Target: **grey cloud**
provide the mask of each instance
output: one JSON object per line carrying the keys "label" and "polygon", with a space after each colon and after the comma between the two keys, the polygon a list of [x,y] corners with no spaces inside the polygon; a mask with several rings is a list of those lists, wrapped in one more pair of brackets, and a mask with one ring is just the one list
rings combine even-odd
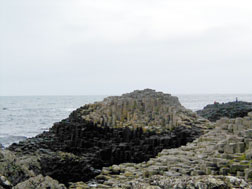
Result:
{"label": "grey cloud", "polygon": [[252,3],[246,0],[243,5],[233,1],[225,1],[227,5],[216,0],[209,2],[204,2],[195,0],[190,2],[182,0],[176,1],[117,1],[61,1],[33,1],[29,0],[19,1],[8,1],[0,0],[1,4],[0,31],[0,95],[64,94],[117,94],[139,88],[153,88],[172,93],[252,93],[252,87],[246,83],[251,80],[252,60],[251,52],[252,46],[251,27],[250,22],[252,15],[248,8]]}

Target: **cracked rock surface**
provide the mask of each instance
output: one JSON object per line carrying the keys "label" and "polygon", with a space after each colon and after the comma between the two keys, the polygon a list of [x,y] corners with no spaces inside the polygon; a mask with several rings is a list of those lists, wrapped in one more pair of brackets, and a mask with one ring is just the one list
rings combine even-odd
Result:
{"label": "cracked rock surface", "polygon": [[[92,181],[100,187],[125,188],[143,188],[147,187],[160,188],[184,188],[185,186],[189,188],[199,188],[199,184],[203,186],[200,188],[214,188],[215,185],[221,188],[250,188],[252,179],[252,111],[246,117],[242,118],[231,119],[223,118],[215,123],[215,128],[192,142],[178,148],[172,149],[165,149],[160,152],[157,157],[149,159],[149,161],[137,164],[131,163],[127,163],[121,164],[116,167],[116,172],[114,166],[108,167],[104,167],[100,175],[96,176],[96,180]],[[88,187],[90,183],[83,183],[83,186]]]}

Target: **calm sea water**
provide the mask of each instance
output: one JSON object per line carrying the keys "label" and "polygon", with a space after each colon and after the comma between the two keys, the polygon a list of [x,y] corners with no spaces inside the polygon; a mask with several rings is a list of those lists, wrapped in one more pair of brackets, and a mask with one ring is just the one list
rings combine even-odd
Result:
{"label": "calm sea water", "polygon": [[[12,143],[25,139],[27,137],[31,137],[35,136],[40,133],[49,129],[53,124],[53,123],[61,120],[65,118],[75,109],[85,104],[103,100],[104,96],[26,96],[24,97],[0,97],[0,143],[6,147]],[[189,109],[191,109],[195,111],[201,109],[208,104],[215,102],[213,101],[221,102],[225,102],[234,101],[237,96],[239,100],[247,101],[252,102],[252,94],[242,95],[228,94],[230,95],[177,95],[182,105]]]}

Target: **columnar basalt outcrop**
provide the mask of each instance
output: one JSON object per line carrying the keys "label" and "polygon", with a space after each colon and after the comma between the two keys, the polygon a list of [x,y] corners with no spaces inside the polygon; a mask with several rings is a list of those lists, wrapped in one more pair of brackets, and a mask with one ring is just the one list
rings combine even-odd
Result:
{"label": "columnar basalt outcrop", "polygon": [[[116,188],[145,188],[149,187],[158,188],[176,188],[180,189],[189,187],[194,188],[251,188],[251,185],[247,184],[252,182],[252,111],[246,117],[233,119],[223,118],[215,123],[215,128],[192,142],[175,149],[164,149],[154,158],[152,158],[148,161],[137,164],[133,163],[125,163],[108,167],[104,167],[102,171],[93,182],[99,188],[105,187]],[[80,187],[89,187],[88,183],[73,183],[71,188]]]}
{"label": "columnar basalt outcrop", "polygon": [[210,104],[203,108],[203,110],[201,110],[197,111],[198,114],[203,117],[211,121],[216,121],[223,117],[234,118],[239,117],[243,117],[247,116],[248,112],[251,112],[252,110],[252,103],[250,102],[237,101],[233,102],[223,103],[218,103]]}
{"label": "columnar basalt outcrop", "polygon": [[136,128],[141,127],[144,129],[152,129],[161,131],[163,130],[172,129],[178,126],[185,126],[189,127],[193,125],[199,124],[199,117],[193,112],[184,108],[180,103],[177,97],[172,96],[169,94],[165,94],[161,92],[156,92],[150,89],[143,90],[137,90],[131,93],[125,94],[121,96],[114,96],[106,98],[101,102],[97,102],[93,104],[89,104],[82,107],[73,112],[70,116],[71,121],[79,120],[77,121],[85,120],[90,121],[95,124],[99,126],[106,126],[116,128],[127,127],[132,128]]}
{"label": "columnar basalt outcrop", "polygon": [[[18,157],[23,165],[36,176],[40,175],[49,176],[68,186],[68,182],[87,181],[100,174],[102,167],[126,162],[139,163],[143,161],[147,161],[155,156],[164,149],[175,148],[193,141],[212,127],[211,123],[206,120],[201,118],[195,113],[186,109],[181,105],[176,97],[149,89],[140,91],[136,91],[117,97],[108,97],[104,101],[86,105],[72,112],[68,118],[54,125],[49,132],[45,132],[33,138],[31,138],[17,144],[12,144],[8,149]],[[49,179],[41,178],[46,181]]]}

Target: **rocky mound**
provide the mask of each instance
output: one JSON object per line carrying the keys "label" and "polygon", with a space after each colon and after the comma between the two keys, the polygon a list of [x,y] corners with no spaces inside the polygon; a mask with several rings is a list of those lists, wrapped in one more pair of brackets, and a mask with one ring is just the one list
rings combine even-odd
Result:
{"label": "rocky mound", "polygon": [[201,110],[197,111],[198,115],[199,115],[211,121],[216,121],[223,117],[234,118],[238,117],[242,117],[247,116],[248,112],[252,111],[252,103],[248,102],[238,101],[237,102],[221,103],[223,104],[217,103],[208,105]]}
{"label": "rocky mound", "polygon": [[149,130],[154,130],[158,131],[167,130],[167,128],[171,130],[177,126],[184,126],[188,127],[199,123],[197,115],[191,111],[184,108],[180,103],[177,97],[171,96],[170,94],[166,94],[149,89],[143,90],[137,90],[131,93],[125,94],[121,96],[115,96],[109,97],[104,99],[104,101],[86,105],[78,109],[72,113],[69,117],[71,121],[77,121],[81,122],[83,120],[90,121],[98,126],[106,126],[116,128],[128,127],[132,129],[140,127]]}
{"label": "rocky mound", "polygon": [[[240,188],[251,188],[252,186],[247,183],[252,183],[252,111],[246,117],[242,118],[230,119],[224,118],[220,120],[215,124],[215,128],[187,145],[174,149],[165,149],[154,158],[152,158],[148,161],[137,164],[133,163],[125,163],[108,167],[104,167],[100,175],[96,176],[92,184],[100,188],[158,188],[179,188],[177,189],[190,188],[194,189],[203,188],[223,188],[227,189]],[[80,183],[73,183],[71,187],[81,187],[90,188],[90,183]],[[247,181],[246,183],[243,179]]]}
{"label": "rocky mound", "polygon": [[120,96],[111,97],[104,99],[104,101],[86,105],[72,112],[68,118],[54,125],[49,132],[45,132],[33,138],[31,138],[17,144],[13,144],[8,148],[15,157],[14,165],[18,164],[25,168],[26,172],[21,169],[18,180],[14,178],[8,172],[13,171],[6,168],[1,174],[9,181],[12,186],[24,186],[30,183],[39,182],[38,180],[45,182],[45,186],[47,186],[48,177],[37,177],[41,174],[44,176],[49,176],[66,185],[70,182],[84,181],[85,182],[100,174],[102,167],[126,162],[138,163],[146,161],[155,156],[164,149],[175,148],[193,141],[205,132],[212,125],[207,121],[200,118],[193,112],[184,108],[179,102],[177,98],[167,94],[148,89],[140,91],[136,91]]}

